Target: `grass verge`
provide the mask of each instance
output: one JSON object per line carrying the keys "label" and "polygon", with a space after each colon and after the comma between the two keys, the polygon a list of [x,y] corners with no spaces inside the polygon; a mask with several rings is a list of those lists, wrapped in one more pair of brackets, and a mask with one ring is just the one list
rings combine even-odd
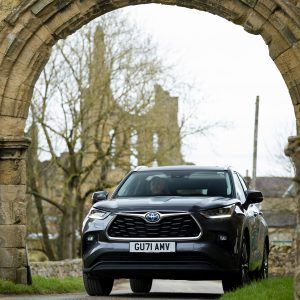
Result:
{"label": "grass verge", "polygon": [[[277,300],[293,300],[293,277],[282,277],[280,278],[271,278],[257,282],[255,282],[243,288],[237,290],[233,292],[227,293],[220,298],[220,300],[264,300],[268,299]],[[83,292],[84,288],[82,278],[66,278],[62,279],[54,278],[48,278],[37,276],[33,276],[33,285],[29,286],[20,284],[15,284],[9,281],[0,280],[0,294],[53,294],[70,293]]]}
{"label": "grass verge", "polygon": [[32,286],[20,284],[14,284],[13,282],[2,280],[0,280],[0,294],[54,294],[83,292],[84,288],[82,278],[77,278],[71,277],[62,279],[54,278],[47,278],[39,276],[33,276],[33,282]]}
{"label": "grass verge", "polygon": [[294,300],[293,293],[294,293],[293,288],[293,277],[281,277],[279,278],[269,278],[269,279],[251,283],[251,284],[245,287],[232,292],[227,293],[222,296],[219,300],[254,300],[252,299],[259,300],[264,300],[268,299],[277,300]]}

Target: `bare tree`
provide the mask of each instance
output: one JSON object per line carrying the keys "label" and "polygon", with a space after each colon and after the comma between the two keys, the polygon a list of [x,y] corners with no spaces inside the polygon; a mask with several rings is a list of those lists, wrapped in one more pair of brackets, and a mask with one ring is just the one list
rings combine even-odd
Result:
{"label": "bare tree", "polygon": [[26,170],[27,170],[28,185],[31,189],[29,191],[34,201],[35,207],[37,212],[41,230],[43,235],[43,249],[42,249],[47,256],[50,260],[55,260],[56,258],[49,239],[49,233],[45,218],[44,210],[41,197],[38,192],[39,188],[39,177],[41,174],[41,168],[38,162],[38,146],[37,127],[35,123],[33,122],[29,130],[28,135],[31,139],[31,144],[28,150],[27,155],[28,157],[27,162],[28,166]]}
{"label": "bare tree", "polygon": [[[35,89],[33,104],[31,108],[33,121],[38,125],[42,141],[40,149],[51,157],[48,165],[55,165],[63,180],[59,183],[63,192],[61,199],[51,199],[43,194],[43,189],[34,184],[35,180],[29,179],[30,191],[38,201],[48,199],[48,203],[53,202],[61,215],[58,258],[70,258],[76,256],[76,233],[80,232],[80,227],[82,222],[86,197],[92,190],[108,188],[117,183],[108,178],[108,172],[114,164],[125,170],[129,170],[129,142],[131,129],[130,116],[142,114],[150,108],[153,95],[153,83],[157,81],[163,72],[162,64],[158,59],[149,40],[143,40],[133,27],[127,24],[124,18],[111,16],[107,18],[102,18],[97,25],[93,24],[86,27],[72,39],[58,43]],[[44,220],[40,219],[42,225]]]}
{"label": "bare tree", "polygon": [[[272,149],[270,149],[270,145],[265,145],[268,155],[270,161],[270,165],[269,176],[276,176],[293,177],[295,174],[295,167],[293,162],[291,158],[285,155],[284,151],[286,147],[288,142],[287,137],[295,135],[295,122],[290,124],[286,124],[282,126],[280,130],[273,132],[273,140]],[[275,166],[276,163],[276,167],[272,167],[272,163]]]}
{"label": "bare tree", "polygon": [[[156,133],[161,140],[160,145],[164,143],[163,151],[150,153],[142,162],[149,164],[155,160],[162,162],[166,160],[164,153],[172,153],[173,149],[178,146],[186,135],[203,132],[210,126],[199,126],[186,131],[184,118],[175,133],[167,125],[163,127],[158,125],[164,113],[155,111],[155,84],[159,83],[163,85],[166,80],[175,82],[170,75],[170,68],[159,59],[155,47],[147,37],[143,38],[141,33],[120,14],[114,13],[103,17],[88,25],[72,37],[64,41],[59,41],[35,88],[33,102],[31,107],[32,121],[39,128],[39,148],[42,158],[46,156],[49,160],[43,163],[43,170],[47,170],[47,176],[38,172],[29,176],[29,190],[37,202],[39,213],[43,214],[40,201],[45,201],[57,211],[59,235],[56,254],[52,253],[47,241],[48,234],[44,217],[39,218],[44,237],[44,243],[49,257],[62,259],[75,257],[78,253],[78,239],[84,214],[85,200],[92,191],[106,189],[115,186],[120,176],[131,167],[130,156],[139,157],[139,152],[132,145],[132,139],[141,139],[140,129],[151,134]],[[152,111],[156,118],[149,121],[144,116]],[[57,197],[57,190],[61,191]],[[177,114],[172,117],[177,119]],[[138,143],[143,144],[142,139]]]}

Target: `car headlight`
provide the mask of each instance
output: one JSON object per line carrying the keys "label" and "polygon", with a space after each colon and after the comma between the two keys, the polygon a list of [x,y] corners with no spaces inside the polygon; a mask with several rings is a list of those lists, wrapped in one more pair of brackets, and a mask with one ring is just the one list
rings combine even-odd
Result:
{"label": "car headlight", "polygon": [[106,218],[110,213],[110,212],[105,211],[93,208],[92,208],[89,213],[88,218],[102,220]]}
{"label": "car headlight", "polygon": [[207,218],[227,218],[231,217],[235,208],[235,204],[231,205],[214,209],[207,210],[205,211],[201,211],[200,214]]}

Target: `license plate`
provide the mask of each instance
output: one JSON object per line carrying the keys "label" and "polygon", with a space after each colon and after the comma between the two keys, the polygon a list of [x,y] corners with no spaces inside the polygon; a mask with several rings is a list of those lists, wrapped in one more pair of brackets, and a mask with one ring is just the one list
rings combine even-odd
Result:
{"label": "license plate", "polygon": [[153,253],[170,252],[175,252],[176,250],[176,243],[174,242],[130,242],[130,252],[131,252]]}

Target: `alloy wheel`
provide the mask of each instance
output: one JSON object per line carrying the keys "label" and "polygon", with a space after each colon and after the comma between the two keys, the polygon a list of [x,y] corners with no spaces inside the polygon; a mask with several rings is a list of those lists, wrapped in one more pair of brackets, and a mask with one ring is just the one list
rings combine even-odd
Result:
{"label": "alloy wheel", "polygon": [[243,240],[242,248],[241,265],[241,284],[244,285],[248,283],[249,283],[250,279],[249,268],[249,257],[248,253],[247,244],[245,238]]}

